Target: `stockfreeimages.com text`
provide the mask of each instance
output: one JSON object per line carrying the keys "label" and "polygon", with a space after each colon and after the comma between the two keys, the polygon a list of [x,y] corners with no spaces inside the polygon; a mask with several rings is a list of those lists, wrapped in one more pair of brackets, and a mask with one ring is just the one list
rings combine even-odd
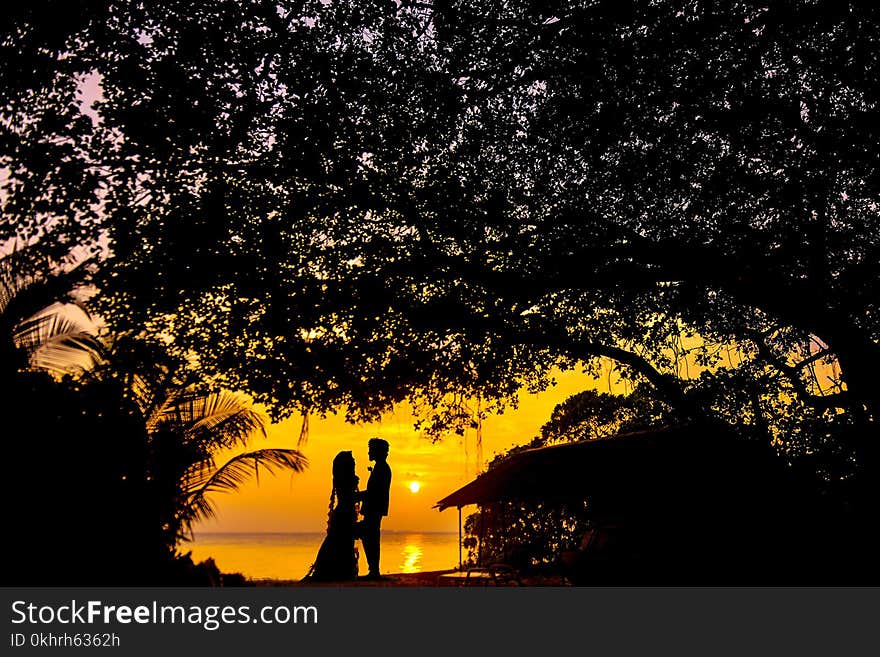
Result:
{"label": "stockfreeimages.com text", "polygon": [[189,624],[202,626],[205,630],[214,631],[223,625],[255,623],[270,624],[318,624],[318,609],[312,605],[268,605],[253,610],[250,605],[163,605],[155,601],[141,605],[108,604],[99,600],[80,602],[73,600],[68,604],[54,605],[39,605],[21,600],[12,602],[13,624],[105,624]]}

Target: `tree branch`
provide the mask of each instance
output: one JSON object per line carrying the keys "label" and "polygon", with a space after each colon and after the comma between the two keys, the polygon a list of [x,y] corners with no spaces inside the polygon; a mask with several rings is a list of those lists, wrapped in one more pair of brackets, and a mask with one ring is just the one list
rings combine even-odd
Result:
{"label": "tree branch", "polygon": [[837,393],[832,395],[816,395],[810,392],[800,375],[800,369],[801,363],[795,366],[788,365],[782,358],[777,355],[761,336],[753,332],[749,336],[756,346],[759,354],[772,366],[784,375],[790,382],[799,400],[807,405],[819,410],[825,410],[833,408],[848,408],[852,401],[846,392]]}
{"label": "tree branch", "polygon": [[832,349],[824,348],[792,366],[793,369],[799,370],[829,355],[833,354]]}

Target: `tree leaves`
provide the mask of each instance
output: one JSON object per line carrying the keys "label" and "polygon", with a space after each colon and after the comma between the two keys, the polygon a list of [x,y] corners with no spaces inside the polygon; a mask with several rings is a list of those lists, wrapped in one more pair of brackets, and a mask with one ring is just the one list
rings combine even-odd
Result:
{"label": "tree leaves", "polygon": [[[145,331],[172,351],[183,369],[251,393],[276,419],[306,408],[322,414],[345,406],[350,419],[372,419],[407,397],[440,421],[461,416],[455,405],[474,393],[503,404],[523,385],[546,387],[551,369],[616,353],[627,377],[652,379],[683,404],[736,419],[718,388],[749,375],[768,400],[799,388],[756,350],[749,335],[769,333],[774,353],[793,355],[814,336],[827,347],[850,394],[838,409],[873,424],[879,404],[871,382],[880,364],[877,342],[878,231],[873,220],[880,200],[875,158],[878,62],[872,35],[880,17],[872,7],[797,1],[760,9],[739,1],[720,7],[671,1],[619,7],[611,3],[458,2],[435,5],[339,5],[314,2],[255,2],[244,12],[233,2],[166,3],[159,7],[113,3],[110,21],[82,24],[57,77],[43,77],[23,105],[9,94],[9,143],[24,148],[9,215],[40,223],[33,210],[58,178],[83,218],[82,180],[54,160],[85,173],[100,168],[102,222],[81,224],[87,244],[99,234],[113,252],[100,271],[100,311],[118,331]],[[63,119],[73,115],[68,67],[82,71],[88,63],[102,78],[99,128],[67,136],[69,121],[50,123],[46,107]],[[692,381],[723,345],[747,356],[736,376],[717,376],[707,392]],[[50,149],[31,127],[42,121],[57,137]],[[682,350],[682,335],[703,345]]]}

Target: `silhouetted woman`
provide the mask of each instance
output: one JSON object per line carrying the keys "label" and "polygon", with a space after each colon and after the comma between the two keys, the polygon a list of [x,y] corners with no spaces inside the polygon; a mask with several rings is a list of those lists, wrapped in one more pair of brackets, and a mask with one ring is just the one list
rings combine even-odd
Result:
{"label": "silhouetted woman", "polygon": [[351,451],[342,451],[333,460],[333,488],[331,494],[327,534],[319,550],[315,561],[304,580],[309,581],[343,581],[356,579],[358,570],[358,555],[355,545],[355,524],[357,519],[356,494],[359,480],[355,473],[355,462]]}

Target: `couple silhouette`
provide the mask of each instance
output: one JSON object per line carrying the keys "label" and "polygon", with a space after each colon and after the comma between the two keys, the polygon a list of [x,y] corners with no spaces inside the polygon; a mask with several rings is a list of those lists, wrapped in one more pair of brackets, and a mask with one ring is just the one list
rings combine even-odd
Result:
{"label": "couple silhouette", "polygon": [[[371,468],[366,490],[358,491],[359,479],[355,472],[355,462],[351,451],[341,451],[333,460],[333,485],[331,494],[327,533],[319,549],[314,563],[303,581],[346,581],[358,579],[358,554],[355,544],[357,538],[361,540],[369,569],[366,579],[380,579],[380,528],[382,518],[388,514],[391,471],[387,461],[389,442],[379,438],[371,438],[368,443],[368,457],[376,464]],[[364,519],[358,521],[358,512]]]}

